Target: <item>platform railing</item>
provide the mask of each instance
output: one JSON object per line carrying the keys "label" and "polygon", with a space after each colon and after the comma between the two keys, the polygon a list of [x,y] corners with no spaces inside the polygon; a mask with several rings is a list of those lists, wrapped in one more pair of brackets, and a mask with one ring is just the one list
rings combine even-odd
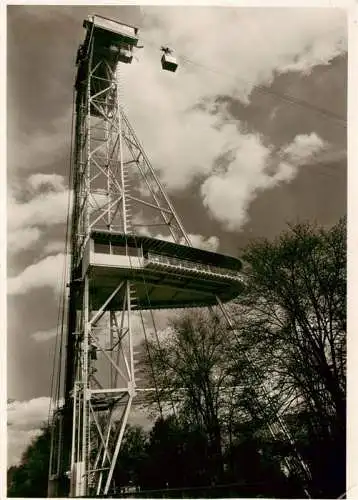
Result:
{"label": "platform railing", "polygon": [[185,259],[180,259],[166,256],[149,252],[147,255],[147,263],[155,263],[169,266],[181,269],[192,270],[194,271],[208,273],[213,275],[222,276],[229,276],[236,279],[241,280],[239,273],[237,271],[219,267],[201,263],[197,262],[190,261]]}

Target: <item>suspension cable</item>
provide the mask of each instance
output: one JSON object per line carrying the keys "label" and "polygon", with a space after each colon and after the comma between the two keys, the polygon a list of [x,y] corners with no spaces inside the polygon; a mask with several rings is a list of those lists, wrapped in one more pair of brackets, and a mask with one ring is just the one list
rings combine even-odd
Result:
{"label": "suspension cable", "polygon": [[[51,376],[50,393],[50,399],[48,415],[48,423],[50,425],[53,396],[55,399],[55,405],[58,406],[60,397],[62,370],[63,361],[62,360],[63,344],[65,319],[66,297],[67,266],[68,262],[67,258],[68,254],[69,230],[70,223],[71,193],[73,174],[73,153],[75,110],[75,89],[73,89],[71,127],[70,144],[69,179],[68,198],[67,203],[66,224],[66,228],[64,250],[64,257],[61,284],[58,289],[62,291],[59,302],[58,311],[57,328],[53,359],[53,367]],[[58,357],[58,361],[56,364],[56,358],[59,334],[60,332],[60,344]],[[58,372],[55,386],[55,377],[56,365]]]}

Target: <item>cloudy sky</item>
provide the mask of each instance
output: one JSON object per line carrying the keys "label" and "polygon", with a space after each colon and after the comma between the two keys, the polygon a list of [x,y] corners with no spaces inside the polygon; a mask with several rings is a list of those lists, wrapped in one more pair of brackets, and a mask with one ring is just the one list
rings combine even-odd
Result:
{"label": "cloudy sky", "polygon": [[[347,52],[347,18],[344,10],[309,8],[137,7],[13,6],[7,9],[8,43],[7,47],[8,185],[8,375],[10,464],[18,461],[25,445],[37,432],[40,422],[47,417],[58,312],[59,288],[62,281],[65,225],[68,200],[68,180],[73,90],[76,51],[83,38],[82,20],[93,12],[140,26],[142,46],[131,65],[123,66],[121,79],[126,113],[174,203],[194,243],[237,256],[249,240],[258,237],[275,237],[290,222],[308,220],[329,226],[346,214],[347,165],[346,152]],[[179,64],[176,74],[160,71],[161,44],[175,48]]]}

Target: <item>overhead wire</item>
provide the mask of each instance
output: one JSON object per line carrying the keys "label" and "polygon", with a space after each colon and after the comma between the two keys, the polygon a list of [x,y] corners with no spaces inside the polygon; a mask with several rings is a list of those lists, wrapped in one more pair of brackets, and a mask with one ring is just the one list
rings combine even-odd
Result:
{"label": "overhead wire", "polygon": [[[70,225],[71,215],[70,211],[71,205],[71,192],[73,180],[74,171],[73,170],[73,141],[75,117],[75,90],[73,93],[73,108],[71,130],[70,164],[68,197],[67,210],[66,223],[65,246],[64,271],[63,292],[63,303],[61,323],[61,337],[60,350],[59,355],[61,363],[61,369],[62,367],[62,352],[64,341],[65,326],[66,300],[66,295],[67,297],[66,289],[68,266],[69,243],[70,233]],[[59,401],[61,386],[61,379],[62,373],[60,368],[58,375],[57,388],[57,397]]]}
{"label": "overhead wire", "polygon": [[[69,179],[69,183],[66,218],[66,228],[64,250],[64,256],[62,274],[61,284],[59,283],[60,298],[59,299],[56,338],[54,347],[53,362],[53,366],[50,385],[50,398],[48,416],[48,424],[50,424],[53,398],[55,403],[55,404],[59,404],[62,372],[62,359],[65,317],[66,289],[67,267],[68,263],[67,259],[69,234],[71,199],[71,190],[73,175],[73,139],[75,115],[75,90],[73,90],[72,103],[72,109],[70,139],[70,144]],[[58,355],[58,361],[56,362],[57,358],[58,340],[60,345]],[[56,367],[58,371],[55,386],[55,375]]]}
{"label": "overhead wire", "polygon": [[[347,127],[347,119],[335,113],[323,108],[303,99],[271,89],[261,84],[255,85],[253,82],[228,72],[195,61],[180,53],[176,53],[179,60],[183,62],[220,75],[227,78],[239,80],[247,84],[248,83],[253,86],[252,92],[256,91],[260,93],[273,96],[289,104],[298,106],[314,111],[327,119],[331,119],[341,125],[345,128]],[[142,37],[141,40],[156,50],[160,51],[161,49],[158,45]],[[327,175],[328,177],[332,177],[329,172],[326,172],[319,170],[314,171],[320,175]]]}
{"label": "overhead wire", "polygon": [[[52,413],[52,403],[57,390],[57,388],[54,392],[55,374],[57,368],[58,370],[57,357],[57,351],[59,338],[60,328],[60,324],[61,310],[63,306],[62,295],[61,294],[58,306],[56,333],[54,348],[53,357],[52,367],[52,371],[50,379],[50,397],[47,422],[49,426],[50,425]],[[62,275],[62,282],[64,272],[63,270]],[[55,399],[56,401],[56,396]]]}
{"label": "overhead wire", "polygon": [[[323,108],[301,98],[287,94],[287,93],[277,91],[262,84],[256,84],[253,82],[240,76],[234,74],[196,61],[176,51],[179,60],[187,64],[191,65],[236,81],[240,81],[246,84],[250,84],[252,87],[251,93],[255,91],[262,94],[273,96],[289,104],[307,108],[327,118],[335,121],[345,127],[347,126],[347,118],[339,115],[329,110]],[[144,38],[140,38],[147,44],[159,51],[160,47],[156,44]]]}
{"label": "overhead wire", "polygon": [[[337,121],[346,127],[347,120],[343,117],[337,114],[326,109],[320,107],[302,99],[285,93],[279,92],[264,86],[260,84],[258,84],[253,87],[252,92],[256,91],[263,94],[270,95],[277,97],[277,98],[290,104],[296,105],[310,109],[326,117]],[[186,57],[181,56],[181,59],[185,62],[207,70],[212,72],[240,80],[245,83],[249,83],[251,84],[253,83],[235,75],[227,73],[222,70],[215,69],[192,60]]]}

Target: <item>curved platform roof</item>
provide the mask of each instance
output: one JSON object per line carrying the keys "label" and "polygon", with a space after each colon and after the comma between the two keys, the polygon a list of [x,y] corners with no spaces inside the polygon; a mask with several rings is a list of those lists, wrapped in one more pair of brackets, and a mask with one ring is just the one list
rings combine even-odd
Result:
{"label": "curved platform roof", "polygon": [[103,244],[110,243],[120,246],[128,246],[134,248],[142,248],[145,253],[146,251],[181,259],[197,262],[235,271],[239,271],[243,268],[241,260],[230,256],[193,247],[191,247],[145,236],[132,235],[102,230],[91,232],[91,237],[95,242]]}

